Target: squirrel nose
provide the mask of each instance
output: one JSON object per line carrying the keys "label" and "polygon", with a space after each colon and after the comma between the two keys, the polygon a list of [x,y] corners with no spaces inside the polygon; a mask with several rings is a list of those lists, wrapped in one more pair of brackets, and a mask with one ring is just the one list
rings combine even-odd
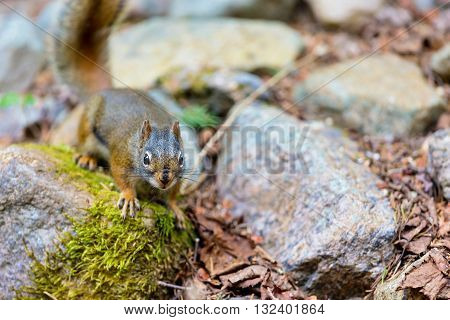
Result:
{"label": "squirrel nose", "polygon": [[167,169],[163,169],[162,175],[161,177],[161,181],[164,185],[168,183],[169,181],[169,170]]}

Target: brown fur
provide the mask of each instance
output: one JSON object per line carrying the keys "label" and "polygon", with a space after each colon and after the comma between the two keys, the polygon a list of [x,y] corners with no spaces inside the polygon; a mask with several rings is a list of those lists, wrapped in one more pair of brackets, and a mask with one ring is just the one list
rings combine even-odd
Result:
{"label": "brown fur", "polygon": [[[107,56],[106,48],[111,29],[118,17],[124,4],[124,0],[69,0],[60,17],[59,28],[56,35],[62,41],[54,41],[52,65],[60,80],[75,89],[85,102],[85,106],[78,132],[80,156],[75,159],[80,166],[92,170],[97,166],[97,160],[102,159],[109,162],[112,175],[122,193],[117,206],[122,209],[122,216],[133,215],[140,207],[136,195],[136,182],[149,173],[137,170],[142,161],[140,153],[145,145],[150,144],[149,139],[153,129],[164,130],[171,129],[172,135],[169,140],[151,142],[151,146],[167,145],[174,135],[182,147],[178,122],[165,111],[148,99],[145,93],[129,89],[106,89],[111,87],[111,77],[106,66]],[[179,167],[174,153],[169,160],[162,158],[151,163],[155,170],[154,179],[159,182],[162,178],[160,171],[170,169],[168,177],[172,182]],[[183,213],[176,205],[175,200],[179,187],[177,183],[169,192],[169,204],[182,226],[184,220]],[[166,139],[163,135],[161,139]]]}
{"label": "brown fur", "polygon": [[52,39],[51,46],[53,53],[52,66],[59,79],[73,88],[82,96],[86,97],[94,92],[111,87],[111,79],[107,64],[108,58],[107,49],[107,40],[124,4],[124,0],[66,0],[64,8],[59,18],[55,35]]}

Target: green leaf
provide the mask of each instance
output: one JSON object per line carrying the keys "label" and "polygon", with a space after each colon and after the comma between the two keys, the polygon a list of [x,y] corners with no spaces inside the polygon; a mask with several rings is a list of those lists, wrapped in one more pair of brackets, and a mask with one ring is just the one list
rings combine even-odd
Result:
{"label": "green leaf", "polygon": [[0,106],[1,108],[5,108],[9,107],[13,105],[17,105],[20,103],[21,99],[20,95],[16,93],[7,93],[0,97]]}
{"label": "green leaf", "polygon": [[181,118],[183,122],[190,126],[194,128],[199,129],[207,127],[216,127],[220,122],[220,118],[213,114],[209,112],[209,111],[205,106],[197,105],[193,105],[186,108],[183,113]]}
{"label": "green leaf", "polygon": [[11,93],[6,93],[0,96],[0,108],[6,108],[14,106],[30,106],[36,103],[36,99],[31,93],[25,94],[23,95],[18,93],[10,92]]}
{"label": "green leaf", "polygon": [[23,98],[23,105],[28,106],[34,105],[36,102],[36,98],[30,93],[26,94]]}

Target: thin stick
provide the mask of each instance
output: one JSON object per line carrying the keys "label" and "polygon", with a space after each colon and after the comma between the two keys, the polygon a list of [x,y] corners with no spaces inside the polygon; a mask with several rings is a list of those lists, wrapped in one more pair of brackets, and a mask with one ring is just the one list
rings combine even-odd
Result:
{"label": "thin stick", "polygon": [[184,185],[184,189],[181,190],[180,194],[184,196],[185,195],[189,194],[194,191],[198,189],[203,182],[205,181],[208,176],[208,174],[204,172],[199,176],[199,177],[197,181],[193,183],[187,184],[189,185]]}
{"label": "thin stick", "polygon": [[198,251],[200,238],[199,240],[198,236],[195,240],[194,256],[194,264],[197,261]]}
{"label": "thin stick", "polygon": [[249,264],[248,262],[240,261],[238,262],[237,262],[216,273],[214,272],[211,273],[211,278],[214,278],[218,276],[230,273],[244,267],[248,266]]}
{"label": "thin stick", "polygon": [[274,295],[271,289],[271,288],[268,287],[267,290],[269,297],[273,300],[278,300]]}
{"label": "thin stick", "polygon": [[186,290],[187,288],[183,286],[180,286],[168,283],[162,281],[158,281],[158,285],[159,285],[170,288],[175,289],[182,290]]}
{"label": "thin stick", "polygon": [[55,296],[46,291],[43,292],[43,293],[53,300],[58,300]]}

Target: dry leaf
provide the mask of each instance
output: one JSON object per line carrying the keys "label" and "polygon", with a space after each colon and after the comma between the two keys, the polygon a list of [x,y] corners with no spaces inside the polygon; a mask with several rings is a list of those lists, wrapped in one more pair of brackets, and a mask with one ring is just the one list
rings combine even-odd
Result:
{"label": "dry leaf", "polygon": [[268,271],[269,270],[265,267],[257,265],[253,265],[245,268],[235,273],[230,274],[221,276],[219,277],[221,281],[225,284],[225,283],[236,284],[245,280],[257,278],[262,278]]}
{"label": "dry leaf", "polygon": [[435,263],[437,267],[443,274],[448,275],[450,269],[450,265],[446,259],[444,257],[438,250],[435,249],[430,252],[431,259],[432,258]]}
{"label": "dry leaf", "polygon": [[444,275],[440,274],[434,278],[424,286],[422,290],[419,290],[423,293],[429,298],[434,300],[443,287],[447,284],[447,279],[444,279]]}
{"label": "dry leaf", "polygon": [[402,238],[406,239],[406,240],[410,241],[425,228],[427,224],[425,220],[421,220],[421,221],[417,227],[408,231],[403,231],[402,234]]}
{"label": "dry leaf", "polygon": [[428,236],[423,236],[416,240],[412,241],[407,245],[406,249],[411,252],[416,254],[420,254],[426,251],[432,240],[432,238]]}
{"label": "dry leaf", "polygon": [[428,262],[423,264],[408,274],[403,282],[402,287],[405,288],[420,288],[425,286],[429,282],[441,274],[440,270],[437,268],[433,262]]}

